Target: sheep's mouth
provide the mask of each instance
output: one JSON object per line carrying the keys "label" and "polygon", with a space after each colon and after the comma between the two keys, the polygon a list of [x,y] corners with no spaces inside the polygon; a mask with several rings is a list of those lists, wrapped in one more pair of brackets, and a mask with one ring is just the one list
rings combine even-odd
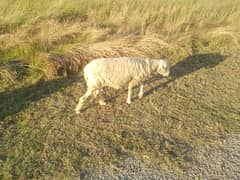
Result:
{"label": "sheep's mouth", "polygon": [[169,76],[170,72],[169,71],[167,72],[162,74],[162,76],[167,77]]}
{"label": "sheep's mouth", "polygon": [[169,73],[168,73],[164,75],[164,77],[168,77],[169,75]]}

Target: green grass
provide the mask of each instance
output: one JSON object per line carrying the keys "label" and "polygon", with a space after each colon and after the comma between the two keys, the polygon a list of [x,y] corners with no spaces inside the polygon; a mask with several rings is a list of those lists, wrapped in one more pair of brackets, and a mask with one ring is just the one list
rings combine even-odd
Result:
{"label": "green grass", "polygon": [[[190,156],[192,149],[207,145],[214,145],[228,134],[240,134],[239,111],[240,107],[238,90],[240,69],[238,63],[240,36],[239,30],[240,4],[238,0],[234,0],[225,2],[216,0],[208,1],[180,0],[176,1],[159,0],[155,1],[133,0],[114,1],[110,0],[56,0],[48,1],[12,0],[6,1],[0,0],[0,179],[27,179],[50,178],[54,177],[58,179],[79,177],[80,172],[88,168],[101,169],[104,165],[116,170],[120,162],[127,157],[132,156],[148,160],[162,168],[179,172],[191,165]],[[141,100],[134,98],[133,104],[129,106],[125,103],[126,92],[119,94],[111,90],[107,90],[108,94],[114,96],[106,107],[101,107],[94,103],[87,105],[85,111],[79,115],[74,115],[74,109],[78,99],[87,89],[82,77],[45,80],[45,73],[49,70],[47,56],[55,54],[61,57],[73,58],[77,57],[83,64],[95,57],[130,56],[137,56],[155,58],[164,57],[168,59],[172,67],[171,77],[167,79],[152,79],[145,88],[145,97]]]}

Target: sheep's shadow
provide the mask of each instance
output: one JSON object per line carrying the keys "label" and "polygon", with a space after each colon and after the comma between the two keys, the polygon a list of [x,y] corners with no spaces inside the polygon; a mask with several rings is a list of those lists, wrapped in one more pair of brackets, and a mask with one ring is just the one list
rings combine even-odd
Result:
{"label": "sheep's shadow", "polygon": [[[185,58],[181,61],[177,63],[173,66],[171,68],[170,80],[156,86],[149,90],[144,93],[144,96],[147,96],[156,91],[160,88],[164,88],[165,87],[170,83],[178,79],[188,75],[203,68],[212,68],[216,66],[220,63],[226,59],[226,57],[218,53],[209,53],[205,54],[199,54],[190,56]],[[146,81],[146,83],[152,83],[156,81],[158,81],[163,77],[154,77]]]}
{"label": "sheep's shadow", "polygon": [[39,100],[61,89],[62,88],[66,87],[77,81],[78,81],[82,80],[78,78],[60,78],[62,79],[57,79],[45,81],[40,81],[35,84],[20,88],[8,91],[1,92],[0,95],[0,120],[2,120],[6,117],[17,113],[23,110],[29,106],[31,102],[34,102]]}
{"label": "sheep's shadow", "polygon": [[[188,75],[203,68],[212,68],[216,66],[220,63],[225,60],[226,57],[218,53],[208,53],[206,54],[199,54],[190,56],[185,58],[171,67],[171,73],[168,81],[161,83],[160,81],[163,77],[159,75],[154,76],[144,82],[144,84],[148,84],[155,83],[159,81],[160,84],[144,92],[144,96],[142,97],[145,97],[151,94],[161,88],[167,87],[168,84],[178,79]],[[119,91],[114,91],[114,95],[110,95],[108,98],[104,99],[109,103],[113,102],[118,97],[122,94],[123,94],[127,93],[127,89],[123,89]],[[97,103],[96,102],[92,102],[84,108],[81,110],[84,111],[89,108],[97,105]],[[133,102],[138,97],[133,96],[132,98]],[[138,88],[138,86],[137,85],[134,89]],[[113,94],[113,92],[109,93],[107,94]]]}

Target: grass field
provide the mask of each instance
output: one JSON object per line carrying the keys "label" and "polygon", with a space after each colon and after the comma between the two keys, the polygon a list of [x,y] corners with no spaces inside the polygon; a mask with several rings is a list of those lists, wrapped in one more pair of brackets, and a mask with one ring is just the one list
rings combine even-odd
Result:
{"label": "grass field", "polygon": [[[214,146],[222,139],[231,134],[240,134],[240,109],[239,90],[240,78],[239,54],[240,46],[240,0],[224,1],[165,0],[148,1],[140,0],[124,0],[120,1],[108,0],[10,0],[6,1],[0,0],[0,179],[37,179],[41,178],[70,179],[78,177],[87,168],[100,169],[106,166],[114,171],[118,171],[118,163],[131,156],[146,159],[162,169],[174,171],[179,173],[191,166],[191,151],[197,147]],[[74,109],[78,99],[84,92],[86,88],[80,69],[90,60],[97,57],[118,57],[120,56],[134,56],[156,58],[167,58],[171,65],[171,77],[167,78],[155,77],[151,78],[146,86],[144,99],[140,100],[135,98],[130,106],[125,103],[126,91],[118,92],[109,89],[105,89],[110,98],[107,107],[101,107],[93,102],[86,107],[83,113],[79,115],[74,114]]]}

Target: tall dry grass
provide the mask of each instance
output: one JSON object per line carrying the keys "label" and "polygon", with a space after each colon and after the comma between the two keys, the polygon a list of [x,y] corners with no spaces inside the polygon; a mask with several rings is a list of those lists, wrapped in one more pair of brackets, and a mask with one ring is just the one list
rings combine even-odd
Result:
{"label": "tall dry grass", "polygon": [[[98,56],[110,56],[118,54],[123,55],[148,56],[151,54],[157,57],[163,55],[157,52],[161,47],[156,48],[156,42],[163,42],[169,47],[175,47],[179,48],[189,46],[193,43],[198,44],[199,37],[204,37],[205,39],[217,39],[216,49],[232,41],[233,50],[239,46],[240,33],[239,32],[240,23],[239,19],[240,15],[240,0],[224,1],[214,0],[210,1],[204,0],[199,1],[189,0],[157,0],[153,1],[139,0],[124,0],[120,1],[110,0],[54,0],[50,1],[44,0],[0,0],[0,61],[7,61],[20,58],[30,63],[32,67],[44,68],[46,66],[44,58],[51,54],[61,53],[78,48],[83,49],[82,53],[89,52],[80,56],[86,56],[89,58],[79,59],[82,61],[95,57],[94,54]],[[112,48],[107,51],[98,46],[97,52],[103,52],[104,54],[93,52],[97,48],[93,48],[100,42],[109,43],[115,47],[119,44],[119,48],[125,47],[121,52]],[[143,38],[148,39],[147,47],[145,43],[132,45],[132,41],[136,38],[139,43]],[[120,41],[129,36],[133,37],[133,40]],[[114,45],[111,43],[121,41],[121,42]],[[184,51],[189,51],[188,48]]]}
{"label": "tall dry grass", "polygon": [[223,24],[237,28],[240,24],[238,20],[240,14],[239,11],[240,5],[239,0],[225,1],[214,0],[210,1],[206,0],[197,1],[191,0],[180,0],[176,1],[172,0],[158,0],[154,1],[134,0],[124,0],[120,1],[110,0],[54,0],[50,1],[44,0],[10,0],[6,1],[0,0],[0,7],[1,27],[7,26],[6,27],[16,24],[20,25],[21,24],[30,23],[42,18],[56,17],[63,21],[66,20],[71,20],[75,18],[80,18],[97,26],[105,26],[103,27],[111,26],[122,27],[122,31],[127,32],[144,32],[149,27],[153,26],[156,28],[160,28],[165,29],[169,32],[179,29],[181,29],[183,24],[201,27],[208,24],[211,25],[218,25]]}

